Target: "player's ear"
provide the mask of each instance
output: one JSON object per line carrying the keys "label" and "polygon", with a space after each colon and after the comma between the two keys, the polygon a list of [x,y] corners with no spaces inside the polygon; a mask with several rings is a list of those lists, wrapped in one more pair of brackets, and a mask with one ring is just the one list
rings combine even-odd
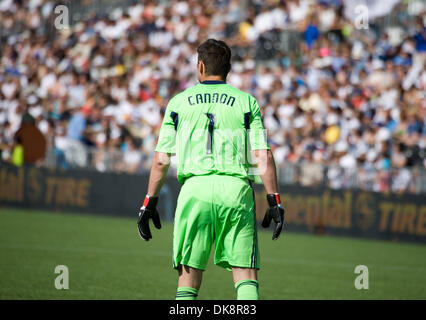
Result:
{"label": "player's ear", "polygon": [[199,59],[198,66],[198,70],[200,75],[204,75],[205,69],[204,63],[200,60]]}

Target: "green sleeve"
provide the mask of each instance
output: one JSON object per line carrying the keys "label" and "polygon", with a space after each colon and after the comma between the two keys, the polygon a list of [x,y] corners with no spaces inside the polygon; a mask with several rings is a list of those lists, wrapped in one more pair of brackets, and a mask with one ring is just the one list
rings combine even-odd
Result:
{"label": "green sleeve", "polygon": [[165,112],[161,128],[160,129],[159,137],[157,145],[155,151],[158,152],[176,154],[176,133],[178,121],[178,114],[175,109],[171,100],[168,105]]}
{"label": "green sleeve", "polygon": [[270,148],[267,142],[267,135],[262,122],[259,106],[256,99],[252,98],[251,103],[250,110],[251,114],[250,119],[249,133],[250,145],[251,150],[269,150]]}

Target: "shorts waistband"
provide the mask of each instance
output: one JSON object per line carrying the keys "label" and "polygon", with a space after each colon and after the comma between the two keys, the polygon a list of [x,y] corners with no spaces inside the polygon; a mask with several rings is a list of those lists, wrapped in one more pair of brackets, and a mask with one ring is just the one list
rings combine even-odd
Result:
{"label": "shorts waistband", "polygon": [[249,179],[247,179],[240,177],[230,175],[220,174],[209,174],[207,175],[197,175],[191,176],[185,179],[184,183],[185,183],[191,179],[219,179],[221,180],[226,179],[242,181],[246,183],[251,185],[251,183]]}

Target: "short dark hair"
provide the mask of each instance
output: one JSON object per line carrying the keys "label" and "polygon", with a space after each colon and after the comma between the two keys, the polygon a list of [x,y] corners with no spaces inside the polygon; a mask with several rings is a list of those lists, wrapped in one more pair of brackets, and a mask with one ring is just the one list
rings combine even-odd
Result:
{"label": "short dark hair", "polygon": [[201,44],[197,49],[198,57],[198,61],[204,62],[206,75],[218,75],[225,79],[231,68],[231,51],[227,44],[224,41],[212,39],[208,39]]}

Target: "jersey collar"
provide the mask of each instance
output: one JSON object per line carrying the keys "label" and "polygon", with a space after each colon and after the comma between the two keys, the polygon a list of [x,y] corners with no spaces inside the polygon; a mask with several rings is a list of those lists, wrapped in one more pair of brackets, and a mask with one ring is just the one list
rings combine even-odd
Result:
{"label": "jersey collar", "polygon": [[200,83],[203,84],[226,84],[226,82],[225,81],[215,80],[206,80]]}

